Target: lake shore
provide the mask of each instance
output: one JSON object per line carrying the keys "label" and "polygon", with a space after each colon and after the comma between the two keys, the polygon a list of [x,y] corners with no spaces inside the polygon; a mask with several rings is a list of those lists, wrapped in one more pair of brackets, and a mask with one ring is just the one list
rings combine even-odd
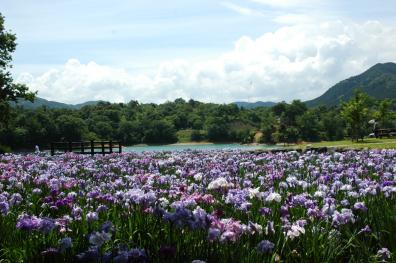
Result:
{"label": "lake shore", "polygon": [[206,145],[222,145],[224,144],[250,146],[259,146],[278,147],[283,146],[283,144],[272,145],[256,143],[251,143],[243,144],[236,142],[212,142],[205,141],[201,142],[180,142],[168,144],[143,144],[127,145],[123,145],[123,147],[140,147],[159,146],[177,146]]}

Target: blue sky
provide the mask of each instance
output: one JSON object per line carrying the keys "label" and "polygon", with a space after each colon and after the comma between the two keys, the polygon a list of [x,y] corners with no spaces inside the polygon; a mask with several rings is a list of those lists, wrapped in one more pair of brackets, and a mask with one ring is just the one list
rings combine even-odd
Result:
{"label": "blue sky", "polygon": [[276,100],[309,99],[319,95],[333,84],[352,74],[356,74],[378,62],[395,61],[396,55],[390,43],[395,40],[396,10],[391,0],[380,1],[280,0],[236,0],[232,1],[196,0],[94,1],[37,1],[1,0],[1,13],[6,17],[6,27],[16,33],[18,38],[18,48],[14,55],[13,72],[16,79],[27,84],[44,98],[73,103],[94,99],[106,99],[112,101],[127,101],[131,99],[159,102],[180,97],[218,102],[266,100]]}

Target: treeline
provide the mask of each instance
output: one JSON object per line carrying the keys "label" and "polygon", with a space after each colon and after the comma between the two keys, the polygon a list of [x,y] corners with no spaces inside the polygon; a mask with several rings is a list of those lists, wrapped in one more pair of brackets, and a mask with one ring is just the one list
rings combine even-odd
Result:
{"label": "treeline", "polygon": [[[135,101],[127,103],[113,103],[101,102],[93,106],[86,106],[78,110],[64,109],[51,109],[43,107],[32,110],[25,109],[18,107],[12,109],[10,121],[7,125],[0,128],[0,144],[9,146],[13,148],[29,148],[39,144],[43,148],[52,141],[69,141],[109,139],[122,141],[124,145],[130,145],[143,143],[150,144],[157,144],[174,143],[178,141],[178,135],[181,133],[191,141],[232,142],[250,143],[254,141],[268,144],[279,143],[291,143],[302,141],[339,140],[349,136],[353,136],[358,138],[371,132],[372,125],[367,122],[371,119],[376,119],[381,127],[395,127],[394,117],[395,103],[389,100],[377,101],[370,99],[366,95],[359,93],[349,102],[339,107],[324,107],[308,108],[303,102],[296,100],[290,103],[281,102],[270,108],[243,109],[234,104],[220,104],[204,103],[192,100],[186,101],[181,99],[161,104],[141,104]],[[360,108],[356,109],[352,107],[357,101]],[[358,118],[359,124],[354,123],[354,119]]]}

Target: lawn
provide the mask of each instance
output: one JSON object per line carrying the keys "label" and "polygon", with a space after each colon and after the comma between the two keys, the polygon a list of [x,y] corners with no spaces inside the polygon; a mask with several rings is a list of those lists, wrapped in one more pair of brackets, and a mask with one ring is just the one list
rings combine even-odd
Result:
{"label": "lawn", "polygon": [[301,148],[305,148],[308,146],[315,147],[333,147],[351,149],[362,149],[366,148],[371,149],[396,149],[396,138],[384,138],[380,139],[372,138],[366,138],[362,141],[356,142],[352,142],[351,140],[329,141],[315,142],[309,143],[311,142],[303,143],[293,147]]}

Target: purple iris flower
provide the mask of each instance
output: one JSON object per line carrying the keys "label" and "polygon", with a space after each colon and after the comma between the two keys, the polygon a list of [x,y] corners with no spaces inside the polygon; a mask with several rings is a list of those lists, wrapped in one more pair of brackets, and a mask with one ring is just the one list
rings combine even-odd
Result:
{"label": "purple iris flower", "polygon": [[359,210],[365,212],[369,209],[365,206],[364,202],[357,202],[354,204],[354,208],[355,210]]}
{"label": "purple iris flower", "polygon": [[17,221],[16,228],[23,230],[30,231],[38,229],[40,225],[41,220],[38,218],[34,216],[26,215],[28,214],[24,214],[20,216],[19,216]]}
{"label": "purple iris flower", "polygon": [[99,219],[98,214],[95,212],[88,212],[86,216],[86,219],[88,223],[90,223]]}
{"label": "purple iris flower", "polygon": [[259,212],[263,215],[270,215],[272,213],[272,209],[267,207],[263,207],[259,209]]}
{"label": "purple iris flower", "polygon": [[51,232],[56,227],[55,220],[50,218],[41,218],[38,228],[39,230],[45,234],[47,234]]}
{"label": "purple iris flower", "polygon": [[271,241],[266,240],[262,240],[261,243],[260,241],[256,247],[256,250],[260,253],[267,254],[272,252],[275,246]]}
{"label": "purple iris flower", "polygon": [[68,249],[72,247],[72,239],[69,237],[66,237],[62,238],[59,242],[59,250],[62,254],[63,253]]}
{"label": "purple iris flower", "polygon": [[215,228],[209,228],[208,233],[208,239],[209,241],[213,241],[217,239],[220,236],[221,232],[219,229]]}
{"label": "purple iris flower", "polygon": [[2,202],[0,202],[0,213],[3,215],[7,215],[9,211],[9,206],[8,202],[4,201]]}

